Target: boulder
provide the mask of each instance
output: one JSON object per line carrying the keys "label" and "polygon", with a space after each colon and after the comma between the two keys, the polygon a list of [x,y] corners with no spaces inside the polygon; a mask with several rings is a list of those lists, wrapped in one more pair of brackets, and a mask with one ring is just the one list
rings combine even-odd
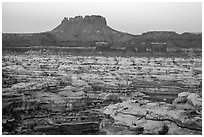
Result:
{"label": "boulder", "polygon": [[173,105],[182,104],[186,103],[187,101],[187,97],[179,97],[175,99],[172,103]]}
{"label": "boulder", "polygon": [[72,81],[72,85],[75,87],[79,87],[88,86],[88,83],[83,80],[77,79],[73,79]]}
{"label": "boulder", "polygon": [[187,109],[187,108],[191,109],[201,107],[202,105],[202,98],[198,95],[194,93],[184,92],[180,93],[179,93],[177,98],[173,101],[173,105],[175,105],[177,107],[182,108],[182,104],[183,105],[183,109]]}
{"label": "boulder", "polygon": [[67,86],[61,90],[58,94],[59,95],[63,97],[77,98],[81,98],[86,96],[86,94],[83,90],[83,88],[79,88],[71,86]]}
{"label": "boulder", "polygon": [[197,95],[198,94],[192,93],[188,95],[187,100],[191,103],[192,103],[193,106],[197,108],[197,107],[201,107],[202,105],[202,98]]}
{"label": "boulder", "polygon": [[103,97],[104,101],[112,102],[116,103],[121,101],[121,100],[118,94],[113,93],[109,93]]}
{"label": "boulder", "polygon": [[183,98],[181,97],[186,97],[191,93],[187,92],[182,92],[178,94],[179,95],[177,96]]}

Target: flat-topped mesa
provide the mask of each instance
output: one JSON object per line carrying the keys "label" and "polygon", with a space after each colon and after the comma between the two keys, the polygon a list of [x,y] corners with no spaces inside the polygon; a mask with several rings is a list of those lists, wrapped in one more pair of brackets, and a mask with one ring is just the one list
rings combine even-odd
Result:
{"label": "flat-topped mesa", "polygon": [[105,17],[103,17],[99,15],[93,15],[89,16],[87,15],[84,17],[80,16],[76,16],[73,18],[64,17],[64,20],[63,18],[62,23],[90,23],[88,24],[94,23],[107,25],[107,23]]}
{"label": "flat-topped mesa", "polygon": [[149,31],[145,33],[142,33],[142,37],[149,39],[158,39],[156,40],[161,39],[168,39],[171,38],[169,39],[176,38],[180,35],[173,31]]}
{"label": "flat-topped mesa", "polygon": [[75,16],[74,18],[70,18],[64,17],[64,18],[60,25],[59,25],[54,29],[50,32],[58,39],[64,41],[71,41],[90,42],[96,42],[94,41],[114,43],[121,42],[126,42],[132,38],[133,38],[133,35],[123,33],[115,30],[108,26],[105,18],[99,15],[93,15],[89,16],[87,15],[83,17],[81,16]]}
{"label": "flat-topped mesa", "polygon": [[180,35],[173,31],[149,31],[145,33],[142,33],[142,36],[153,37],[153,38],[162,37],[167,37],[165,38],[171,37],[178,36]]}

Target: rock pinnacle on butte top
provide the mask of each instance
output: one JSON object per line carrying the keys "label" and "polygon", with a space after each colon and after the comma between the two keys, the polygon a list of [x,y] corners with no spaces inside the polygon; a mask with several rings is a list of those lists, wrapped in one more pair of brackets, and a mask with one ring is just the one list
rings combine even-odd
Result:
{"label": "rock pinnacle on butte top", "polygon": [[103,41],[111,43],[116,42],[127,41],[129,40],[134,36],[129,34],[117,31],[108,26],[105,18],[101,16],[97,15],[93,15],[89,16],[81,17],[83,16],[77,16],[73,18],[69,18],[65,17],[64,18],[61,22],[61,24],[51,31],[59,39],[67,41],[67,40],[72,41],[80,41],[84,42],[91,41]]}

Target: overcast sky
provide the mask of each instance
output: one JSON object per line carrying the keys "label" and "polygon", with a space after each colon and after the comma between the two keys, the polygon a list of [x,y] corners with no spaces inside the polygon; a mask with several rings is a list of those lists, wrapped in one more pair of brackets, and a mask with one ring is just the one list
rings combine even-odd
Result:
{"label": "overcast sky", "polygon": [[154,30],[170,30],[178,32],[176,33],[191,32],[202,32],[202,4],[197,2],[197,3],[178,2],[174,3],[137,3],[139,2],[133,3],[72,3],[30,3],[5,3],[5,1],[2,5],[2,32],[39,32],[48,31],[54,29],[58,25],[59,25],[63,17],[73,17],[79,15],[101,15],[105,17],[108,25],[114,29],[125,32],[133,34],[140,34],[147,31]]}

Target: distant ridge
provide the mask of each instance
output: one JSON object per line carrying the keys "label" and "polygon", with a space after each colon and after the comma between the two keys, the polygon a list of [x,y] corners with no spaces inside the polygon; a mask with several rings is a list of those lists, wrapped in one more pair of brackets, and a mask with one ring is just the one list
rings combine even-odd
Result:
{"label": "distant ridge", "polygon": [[105,18],[99,15],[87,15],[83,17],[81,16],[76,16],[72,18],[65,17],[57,27],[50,31],[38,33],[22,33],[18,34],[10,33],[2,33],[2,48],[11,47],[29,47],[46,46],[44,47],[50,46],[55,47],[53,46],[60,47],[92,47],[97,45],[97,43],[106,43],[110,46],[117,47],[122,47],[137,46],[142,43],[152,43],[158,42],[169,43],[170,46],[182,48],[202,48],[202,33],[186,32],[179,34],[173,31],[150,31],[146,32],[141,35],[134,35],[122,32],[115,30],[108,26],[108,24]]}

